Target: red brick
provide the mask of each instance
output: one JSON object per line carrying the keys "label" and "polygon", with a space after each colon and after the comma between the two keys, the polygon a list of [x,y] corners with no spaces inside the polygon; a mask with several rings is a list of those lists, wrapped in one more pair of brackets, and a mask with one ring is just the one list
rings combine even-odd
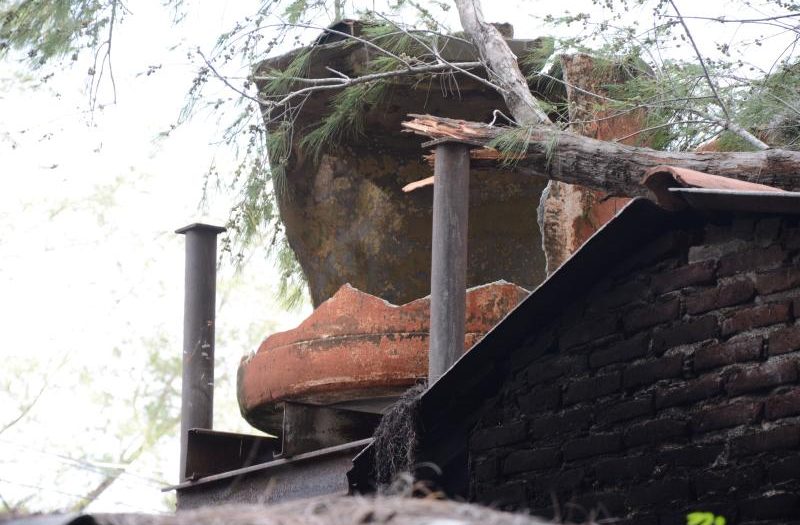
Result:
{"label": "red brick", "polygon": [[617,372],[600,375],[579,380],[568,385],[563,397],[564,405],[572,404],[594,398],[605,396],[618,391],[621,386],[621,374]]}
{"label": "red brick", "polygon": [[553,447],[528,450],[519,450],[511,452],[504,461],[503,466],[503,473],[508,475],[523,472],[528,472],[545,468],[556,467],[560,462],[560,454],[557,448]]}
{"label": "red brick", "polygon": [[658,274],[653,276],[651,285],[655,293],[660,294],[686,287],[705,284],[710,284],[714,282],[715,278],[716,260],[708,260],[697,263],[685,265],[676,269]]}
{"label": "red brick", "polygon": [[658,419],[634,425],[628,428],[625,434],[625,443],[627,447],[634,447],[645,444],[660,443],[667,441],[672,441],[678,438],[684,438],[687,434],[688,428],[688,424],[684,421],[669,419]]}
{"label": "red brick", "polygon": [[677,467],[706,467],[716,462],[725,449],[724,445],[720,443],[710,443],[712,444],[678,446],[662,451],[658,462]]}
{"label": "red brick", "polygon": [[535,480],[535,485],[534,490],[547,494],[560,491],[573,489],[579,486],[585,477],[585,469],[573,469],[565,470],[553,476],[546,478],[539,478]]}
{"label": "red brick", "polygon": [[722,282],[715,287],[700,291],[687,296],[685,300],[686,309],[687,313],[694,315],[716,309],[740,304],[749,301],[754,296],[754,287],[752,282],[747,278],[743,278],[724,282]]}
{"label": "red brick", "polygon": [[600,409],[596,415],[596,422],[603,424],[610,424],[635,418],[653,413],[653,402],[650,396],[627,401],[614,403]]}
{"label": "red brick", "polygon": [[647,508],[653,505],[662,505],[671,501],[685,501],[689,498],[690,486],[688,479],[678,478],[669,478],[655,481],[645,486],[633,487],[630,493],[629,501],[633,506]]}
{"label": "red brick", "polygon": [[695,476],[693,481],[698,497],[702,498],[712,494],[724,494],[732,490],[739,492],[745,492],[761,486],[764,476],[763,470],[758,466],[746,466],[737,468],[727,468],[716,470],[706,470],[698,472]]}
{"label": "red brick", "polygon": [[584,355],[573,355],[569,356],[562,356],[555,359],[541,360],[528,368],[527,375],[528,382],[533,385],[543,383],[564,376],[574,375],[584,371],[588,368],[587,364],[589,359]]}
{"label": "red brick", "polygon": [[557,408],[560,404],[560,399],[561,391],[560,385],[556,384],[550,386],[533,388],[530,392],[518,397],[518,404],[521,410],[526,414],[534,414],[540,412]]}
{"label": "red brick", "polygon": [[589,363],[592,368],[598,368],[613,363],[627,361],[631,361],[637,358],[646,355],[648,351],[650,338],[645,334],[638,334],[638,335],[624,341],[612,343],[606,348],[592,352],[589,357]]}
{"label": "red brick", "polygon": [[646,299],[650,294],[650,289],[646,281],[640,280],[631,280],[618,285],[603,293],[598,295],[591,303],[588,307],[592,310],[604,311]]}
{"label": "red brick", "polygon": [[662,379],[678,377],[682,374],[683,366],[683,358],[680,354],[652,360],[636,365],[629,366],[623,373],[623,384],[625,388],[631,388],[643,385],[648,385]]}
{"label": "red brick", "polygon": [[736,438],[732,443],[732,447],[734,454],[738,456],[755,454],[768,451],[786,449],[792,449],[796,447],[800,444],[800,427],[793,425],[776,427],[768,430],[759,431]]}
{"label": "red brick", "polygon": [[647,479],[652,476],[655,465],[655,458],[650,455],[643,455],[641,456],[627,456],[620,458],[611,458],[598,461],[595,465],[595,477],[600,481],[606,483],[612,483],[616,484],[617,480],[635,478],[643,478]]}
{"label": "red brick", "polygon": [[800,414],[800,389],[793,389],[793,390],[780,394],[773,395],[768,398],[765,403],[765,417],[769,420],[773,420],[795,415]]}
{"label": "red brick", "polygon": [[653,348],[656,353],[660,354],[667,349],[683,345],[714,338],[718,335],[719,331],[718,321],[716,315],[706,315],[706,316],[679,321],[671,326],[657,329],[653,336]]}
{"label": "red brick", "polygon": [[623,262],[615,266],[611,275],[614,277],[623,276],[627,276],[633,271],[637,269],[646,267],[657,262],[662,261],[670,254],[680,251],[686,247],[689,239],[686,233],[682,231],[671,230],[652,241],[642,247],[637,249],[634,255],[626,258]]}
{"label": "red brick", "polygon": [[531,434],[536,439],[544,437],[564,434],[580,430],[585,430],[590,426],[592,413],[590,408],[586,407],[581,407],[563,411],[561,413],[533,418],[531,425]]}
{"label": "red brick", "polygon": [[724,320],[722,326],[722,335],[726,336],[754,328],[785,322],[790,319],[790,305],[787,303],[770,303],[738,310],[729,317]]}
{"label": "red brick", "polygon": [[778,385],[793,382],[797,379],[797,362],[793,359],[787,359],[775,358],[762,364],[737,369],[727,378],[725,388],[728,393],[733,396],[748,392],[771,388]]}
{"label": "red brick", "polygon": [[[740,520],[743,521],[747,519],[774,520],[783,520],[779,523],[796,523],[795,519],[800,515],[800,496],[794,493],[781,492],[777,491],[770,491],[768,494],[738,502],[738,506],[740,514]],[[771,523],[778,523],[777,521]]]}
{"label": "red brick", "polygon": [[769,356],[777,355],[800,350],[800,325],[796,324],[791,326],[783,328],[769,334],[767,341],[767,351]]}
{"label": "red brick", "polygon": [[754,422],[759,416],[762,406],[761,402],[749,401],[740,401],[721,406],[711,407],[712,408],[705,407],[696,414],[693,419],[693,431],[700,433],[718,429],[731,427]]}
{"label": "red brick", "polygon": [[779,483],[787,481],[796,481],[800,475],[800,455],[792,452],[790,456],[774,463],[769,466],[767,476],[772,483]]}
{"label": "red brick", "polygon": [[618,331],[618,317],[614,316],[606,316],[602,318],[592,318],[584,320],[577,324],[569,325],[565,327],[563,335],[559,339],[559,345],[561,349],[567,349],[586,344],[614,334]]}
{"label": "red brick", "polygon": [[523,441],[527,435],[525,422],[517,422],[515,423],[508,423],[503,425],[476,430],[470,437],[470,448],[473,450],[479,450],[493,448]]}
{"label": "red brick", "polygon": [[679,314],[680,301],[676,296],[671,298],[659,300],[654,303],[645,305],[629,312],[623,318],[623,324],[627,332],[634,332],[652,326],[670,321],[676,319]]}
{"label": "red brick", "polygon": [[563,453],[565,461],[571,461],[577,459],[606,454],[619,451],[622,447],[622,435],[615,433],[609,434],[595,434],[588,437],[572,440],[565,443],[563,447]]}
{"label": "red brick", "polygon": [[779,245],[773,245],[764,249],[760,248],[753,249],[746,251],[737,251],[724,256],[720,260],[718,272],[719,277],[732,275],[741,272],[749,272],[755,270],[766,270],[776,268],[782,264],[785,259],[785,254]]}
{"label": "red brick", "polygon": [[657,387],[656,392],[655,403],[657,409],[695,402],[711,398],[720,393],[722,381],[721,377],[714,375],[706,375],[706,376],[690,381],[665,387]]}
{"label": "red brick", "polygon": [[738,253],[744,250],[750,245],[742,239],[734,239],[724,242],[715,242],[711,243],[707,242],[698,246],[692,246],[688,252],[688,260],[691,264],[701,261],[719,259],[728,255]]}
{"label": "red brick", "polygon": [[715,344],[698,349],[694,355],[694,370],[698,372],[739,362],[752,361],[760,358],[763,344],[763,337],[758,334],[745,333],[734,337],[723,343]]}
{"label": "red brick", "polygon": [[759,294],[764,295],[789,289],[800,285],[800,269],[792,265],[787,267],[780,268],[776,270],[764,273],[757,274],[755,277],[755,286]]}

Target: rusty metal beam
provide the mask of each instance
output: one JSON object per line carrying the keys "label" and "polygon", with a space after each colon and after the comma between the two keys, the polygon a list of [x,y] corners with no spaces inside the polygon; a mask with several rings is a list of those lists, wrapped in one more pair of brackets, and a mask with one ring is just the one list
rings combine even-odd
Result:
{"label": "rusty metal beam", "polygon": [[428,376],[429,384],[433,384],[464,353],[467,252],[467,231],[469,196],[469,168],[470,164],[469,147],[466,143],[449,141],[437,143],[434,171],[435,182],[434,187],[431,276],[431,310],[429,363]]}
{"label": "rusty metal beam", "polygon": [[214,351],[217,234],[224,232],[226,228],[196,223],[179,229],[175,233],[185,235],[185,288],[182,383],[180,471],[179,478],[183,482],[189,474],[186,470],[188,431],[196,428],[213,429]]}

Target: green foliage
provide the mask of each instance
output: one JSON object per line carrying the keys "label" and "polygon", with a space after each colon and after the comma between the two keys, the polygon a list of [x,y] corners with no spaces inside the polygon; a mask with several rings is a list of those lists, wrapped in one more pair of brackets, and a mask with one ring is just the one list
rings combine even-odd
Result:
{"label": "green foliage", "polygon": [[726,519],[722,516],[717,516],[710,512],[694,512],[687,514],[687,525],[726,525]]}
{"label": "green foliage", "polygon": [[334,97],[332,103],[332,111],[321,120],[317,127],[305,135],[301,141],[301,146],[318,159],[326,146],[335,148],[345,139],[350,139],[362,136],[364,132],[365,114],[368,108],[378,105],[387,94],[387,85],[384,81],[357,85],[346,88]]}
{"label": "green foliage", "polygon": [[494,139],[487,144],[488,147],[495,149],[501,153],[501,161],[502,165],[509,167],[514,165],[527,154],[532,135],[533,128],[515,126],[503,129]]}
{"label": "green foliage", "polygon": [[72,54],[74,59],[78,50],[83,47],[96,48],[111,23],[115,5],[117,0],[100,1],[94,0],[71,1],[67,0],[20,0],[13,2],[0,2],[0,59],[11,49],[26,51],[32,67],[38,67],[50,60]]}

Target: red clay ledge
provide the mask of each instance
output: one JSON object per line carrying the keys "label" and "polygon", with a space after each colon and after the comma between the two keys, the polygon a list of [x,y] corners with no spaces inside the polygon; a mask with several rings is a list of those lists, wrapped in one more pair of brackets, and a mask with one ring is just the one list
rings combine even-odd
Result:
{"label": "red clay ledge", "polygon": [[[263,341],[257,352],[243,359],[238,372],[238,393],[240,409],[245,418],[258,428],[263,414],[277,411],[282,400],[323,405],[359,400],[395,396],[427,376],[427,362],[430,298],[426,297],[397,306],[345,284],[332,297],[321,305],[295,329],[271,335]],[[501,281],[467,290],[466,349],[470,348],[530,292],[516,285]]]}

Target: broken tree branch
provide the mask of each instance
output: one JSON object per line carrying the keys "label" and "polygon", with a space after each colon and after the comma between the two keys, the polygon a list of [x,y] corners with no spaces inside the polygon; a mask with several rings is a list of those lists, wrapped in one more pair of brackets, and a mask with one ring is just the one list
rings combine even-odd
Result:
{"label": "broken tree branch", "polygon": [[[647,196],[647,190],[640,184],[641,178],[648,169],[658,165],[680,167],[793,191],[800,191],[800,152],[787,150],[773,149],[751,152],[669,152],[592,139],[545,125],[529,127],[527,145],[523,145],[524,156],[513,159],[515,170],[536,176],[602,190],[614,196]],[[478,168],[481,162],[497,162],[497,160],[479,160],[492,158],[502,160],[503,154],[490,147],[498,138],[513,129],[491,126],[485,124],[425,115],[411,114],[411,119],[402,124],[406,130],[431,139],[450,138],[485,148],[473,152],[473,165]],[[485,150],[494,151],[488,155]]]}
{"label": "broken tree branch", "polygon": [[521,72],[516,58],[503,37],[495,27],[484,20],[480,0],[455,0],[461,23],[464,30],[479,50],[481,58],[487,65],[487,73],[492,81],[503,88],[502,95],[514,119],[522,125],[539,125],[551,123],[547,115],[530,91],[526,80]]}

